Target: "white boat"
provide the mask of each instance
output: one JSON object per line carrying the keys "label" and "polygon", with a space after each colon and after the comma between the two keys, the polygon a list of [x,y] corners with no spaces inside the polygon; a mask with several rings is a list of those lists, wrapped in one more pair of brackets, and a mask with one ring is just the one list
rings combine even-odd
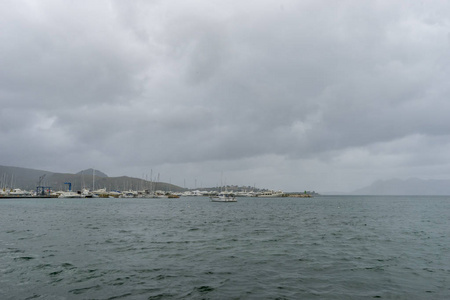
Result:
{"label": "white boat", "polygon": [[31,193],[29,191],[25,191],[18,188],[16,188],[14,189],[9,192],[9,196],[18,197],[20,197],[31,196]]}
{"label": "white boat", "polygon": [[72,191],[64,191],[57,197],[60,198],[82,198],[82,195]]}
{"label": "white boat", "polygon": [[92,191],[93,197],[97,198],[101,197],[99,198],[107,198],[109,197],[109,193],[106,190],[106,188],[103,188],[99,189]]}
{"label": "white boat", "polygon": [[[129,190],[130,191],[123,191],[119,196],[119,198],[133,198],[137,197],[137,192]],[[111,196],[111,191],[110,194]]]}
{"label": "white boat", "polygon": [[84,198],[94,198],[95,196],[92,192],[85,188],[83,188],[81,192],[81,197]]}
{"label": "white boat", "polygon": [[210,196],[211,201],[214,202],[237,202],[236,198],[233,194],[225,192],[222,192],[217,195],[213,196]]}
{"label": "white boat", "polygon": [[236,197],[255,197],[255,192],[253,191],[248,192],[244,191],[240,191],[236,193]]}
{"label": "white boat", "polygon": [[281,197],[283,196],[283,192],[281,190],[277,191],[269,190],[270,191],[266,191],[259,193],[255,194],[256,197],[260,197],[271,198]]}
{"label": "white boat", "polygon": [[59,194],[58,198],[82,198],[82,197],[81,193],[77,193],[72,191],[72,183],[70,182],[63,183],[68,185],[68,191],[63,191]]}

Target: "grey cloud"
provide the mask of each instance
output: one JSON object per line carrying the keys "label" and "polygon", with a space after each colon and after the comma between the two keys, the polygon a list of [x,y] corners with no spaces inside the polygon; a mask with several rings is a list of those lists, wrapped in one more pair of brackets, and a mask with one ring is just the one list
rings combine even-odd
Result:
{"label": "grey cloud", "polygon": [[[433,166],[449,163],[446,140],[450,123],[447,119],[448,76],[449,72],[448,5],[440,3],[424,5],[419,1],[393,3],[386,1],[357,3],[349,2],[285,1],[281,4],[268,1],[222,4],[199,1],[186,2],[140,1],[129,3],[114,1],[63,4],[55,2],[33,4],[10,1],[3,4],[9,9],[0,11],[2,32],[0,39],[2,68],[0,72],[0,139],[14,141],[2,149],[5,164],[75,172],[91,166],[111,174],[136,176],[151,168],[161,168],[161,172],[180,172],[177,177],[199,176],[213,177],[208,169],[228,171],[230,180],[251,177],[262,183],[271,172],[281,188],[295,189],[296,176],[321,189],[358,187],[383,174],[420,176],[420,171],[432,177]],[[29,157],[31,150],[26,146],[28,141],[39,142],[32,150],[41,163],[38,167]],[[298,168],[310,168],[311,176],[296,173]],[[434,153],[434,159],[427,158],[427,153]],[[450,176],[439,169],[440,176]]]}
{"label": "grey cloud", "polygon": [[[1,74],[2,90],[9,91],[13,94],[18,95],[30,106],[35,105],[54,107],[66,106],[69,101],[73,101],[73,105],[106,102],[123,101],[128,95],[139,92],[134,81],[136,74],[139,74],[142,63],[147,63],[140,45],[119,28],[110,27],[109,20],[95,19],[94,12],[89,16],[90,7],[77,6],[69,12],[65,6],[49,7],[39,7],[38,12],[33,12],[31,7],[25,5],[23,11],[26,16],[21,18],[18,10],[7,19],[5,28],[6,34],[2,44],[7,47],[1,57],[6,63]],[[101,12],[101,7],[96,7],[94,11]]]}

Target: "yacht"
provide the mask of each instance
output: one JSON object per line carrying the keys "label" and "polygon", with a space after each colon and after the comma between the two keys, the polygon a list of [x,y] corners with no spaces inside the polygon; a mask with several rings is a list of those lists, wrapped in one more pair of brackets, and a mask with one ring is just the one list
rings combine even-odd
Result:
{"label": "yacht", "polygon": [[70,191],[63,191],[63,193],[62,191],[58,197],[59,198],[82,198],[82,195],[76,192]]}
{"label": "yacht", "polygon": [[279,191],[269,190],[270,191],[265,191],[257,194],[254,196],[259,197],[271,198],[282,197],[283,195],[283,193],[280,189]]}
{"label": "yacht", "polygon": [[214,202],[237,202],[236,198],[233,194],[225,192],[222,192],[215,196],[210,196],[211,201]]}
{"label": "yacht", "polygon": [[10,197],[30,197],[33,195],[28,191],[22,190],[18,188],[15,188],[8,192],[7,191],[4,193]]}

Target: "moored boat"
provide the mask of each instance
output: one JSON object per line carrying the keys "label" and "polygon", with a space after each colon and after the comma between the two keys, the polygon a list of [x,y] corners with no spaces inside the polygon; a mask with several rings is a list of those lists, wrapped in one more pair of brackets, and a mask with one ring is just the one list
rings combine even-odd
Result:
{"label": "moored boat", "polygon": [[76,192],[70,191],[64,191],[59,194],[58,198],[82,198],[82,195]]}
{"label": "moored boat", "polygon": [[236,198],[233,194],[224,192],[222,192],[217,195],[213,196],[210,196],[211,201],[214,202],[237,202]]}
{"label": "moored boat", "polygon": [[259,193],[255,194],[256,197],[269,198],[283,197],[283,193],[280,189],[279,191],[269,190],[270,191],[266,191]]}
{"label": "moored boat", "polygon": [[20,188],[16,188],[14,189],[13,189],[7,194],[11,197],[30,197],[32,196],[31,192],[19,189]]}

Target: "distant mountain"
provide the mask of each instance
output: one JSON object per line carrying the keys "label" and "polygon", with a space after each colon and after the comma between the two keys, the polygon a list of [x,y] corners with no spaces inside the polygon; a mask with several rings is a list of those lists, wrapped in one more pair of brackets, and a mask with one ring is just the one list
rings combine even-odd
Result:
{"label": "distant mountain", "polygon": [[351,193],[355,195],[450,195],[450,180],[427,180],[415,178],[410,178],[405,180],[399,179],[379,180],[368,186],[357,190]]}
{"label": "distant mountain", "polygon": [[75,174],[78,175],[93,175],[93,172],[95,171],[95,177],[109,177],[106,174],[98,170],[94,170],[95,169],[92,168],[88,169],[81,171]]}
{"label": "distant mountain", "polygon": [[39,182],[41,176],[49,177],[54,173],[49,171],[30,169],[17,167],[5,166],[0,166],[0,188],[10,187],[17,188],[35,189]]}
{"label": "distant mountain", "polygon": [[105,188],[108,190],[142,190],[146,189],[151,190],[158,190],[178,192],[185,191],[186,189],[172,184],[161,182],[152,182],[137,178],[124,176],[118,177],[109,177],[101,171],[95,170],[95,179],[93,176],[93,169],[89,169],[81,171],[75,174],[65,173],[57,173],[48,171],[6,166],[0,166],[0,188],[19,188],[27,190],[34,190],[38,185],[50,187],[54,190],[67,190],[68,186],[64,183],[72,183],[72,190],[76,191],[80,190],[84,187],[91,189],[93,184],[95,185],[94,189]]}

